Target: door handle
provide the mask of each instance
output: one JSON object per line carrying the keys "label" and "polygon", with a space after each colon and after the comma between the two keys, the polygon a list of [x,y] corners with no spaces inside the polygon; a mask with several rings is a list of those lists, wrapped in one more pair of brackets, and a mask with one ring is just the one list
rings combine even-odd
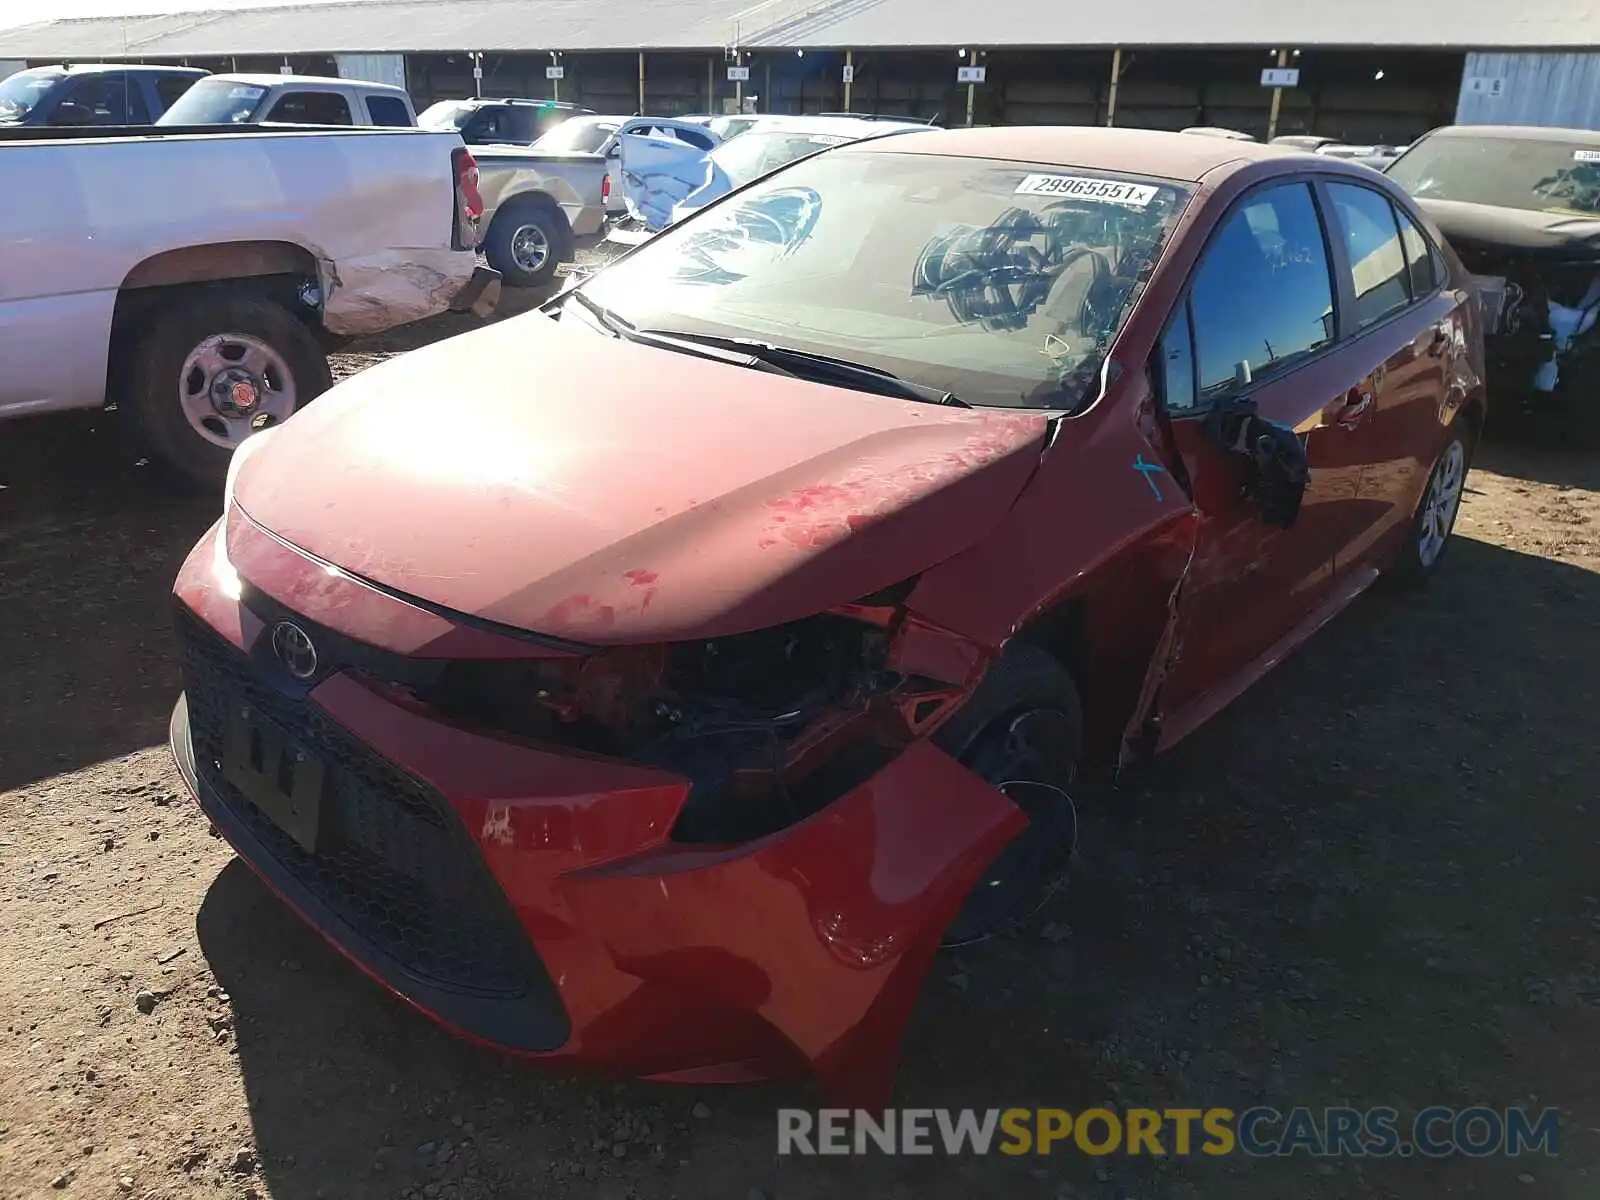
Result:
{"label": "door handle", "polygon": [[1349,390],[1337,412],[1335,423],[1340,427],[1348,430],[1356,428],[1365,417],[1374,403],[1374,395],[1371,389],[1363,384]]}

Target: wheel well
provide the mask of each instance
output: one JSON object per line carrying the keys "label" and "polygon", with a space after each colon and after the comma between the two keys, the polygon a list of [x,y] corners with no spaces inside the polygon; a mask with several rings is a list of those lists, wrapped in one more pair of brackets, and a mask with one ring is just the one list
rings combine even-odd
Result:
{"label": "wheel well", "polygon": [[183,247],[157,254],[138,263],[122,282],[121,292],[139,289],[281,275],[296,275],[315,280],[319,278],[316,256],[297,244],[275,241],[242,241]]}
{"label": "wheel well", "polygon": [[520,207],[525,208],[536,207],[550,212],[558,219],[558,234],[562,240],[561,257],[566,260],[572,256],[573,234],[571,224],[565,212],[553,197],[547,193],[538,191],[518,193],[501,201],[490,224],[491,232],[500,219],[501,215]]}
{"label": "wheel well", "polygon": [[121,383],[127,378],[129,358],[146,324],[156,314],[203,293],[253,296],[275,302],[307,327],[328,352],[336,342],[321,326],[320,311],[302,296],[307,283],[316,284],[315,260],[305,256],[311,265],[310,274],[300,271],[194,281],[128,286],[119,291],[113,315],[107,364],[106,397],[111,404],[120,402]]}
{"label": "wheel well", "polygon": [[1085,691],[1089,681],[1090,658],[1088,634],[1087,603],[1082,597],[1074,597],[1044,610],[1027,623],[1016,635],[1017,640],[1036,647],[1047,653],[1070,674],[1079,690],[1079,698],[1086,712],[1090,706],[1090,700]]}
{"label": "wheel well", "polygon": [[1475,441],[1481,438],[1485,422],[1486,408],[1485,402],[1480,397],[1467,401],[1461,410],[1461,416],[1471,431]]}

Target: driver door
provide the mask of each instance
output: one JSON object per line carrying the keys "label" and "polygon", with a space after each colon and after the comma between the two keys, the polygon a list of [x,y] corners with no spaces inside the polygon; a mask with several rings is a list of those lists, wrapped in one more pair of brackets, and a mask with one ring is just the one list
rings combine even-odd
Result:
{"label": "driver door", "polygon": [[[1174,633],[1159,701],[1162,746],[1177,740],[1234,698],[1332,610],[1335,554],[1360,517],[1359,486],[1367,440],[1339,423],[1363,381],[1352,378],[1337,337],[1336,289],[1324,226],[1311,185],[1298,181],[1259,187],[1239,200],[1214,230],[1162,340],[1155,367],[1166,420],[1201,519],[1195,553],[1180,592]],[[1309,459],[1310,477],[1298,513],[1287,527],[1267,523],[1257,499],[1245,491],[1252,469],[1249,459],[1220,439],[1220,408],[1252,403],[1259,418],[1295,431]]]}

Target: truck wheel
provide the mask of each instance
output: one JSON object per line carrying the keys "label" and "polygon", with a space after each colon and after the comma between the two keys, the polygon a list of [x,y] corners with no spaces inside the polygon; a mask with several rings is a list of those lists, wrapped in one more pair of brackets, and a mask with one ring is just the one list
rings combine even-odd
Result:
{"label": "truck wheel", "polygon": [[1071,676],[1052,656],[1034,645],[1012,642],[965,705],[933,738],[934,743],[1008,796],[1029,817],[1029,825],[989,863],[941,943],[949,950],[989,939],[1028,918],[1044,904],[1077,842],[1077,812],[1070,793],[1082,745],[1082,708]]}
{"label": "truck wheel", "polygon": [[490,266],[500,271],[504,284],[515,287],[536,287],[550,280],[566,253],[567,235],[564,218],[551,202],[534,197],[511,200],[498,211],[492,222],[483,246]]}
{"label": "truck wheel", "polygon": [[140,333],[131,363],[131,384],[122,405],[136,437],[155,457],[186,480],[204,487],[220,487],[233,451],[250,434],[279,424],[332,384],[328,362],[311,331],[284,308],[266,299],[214,293],[189,300],[153,318]]}

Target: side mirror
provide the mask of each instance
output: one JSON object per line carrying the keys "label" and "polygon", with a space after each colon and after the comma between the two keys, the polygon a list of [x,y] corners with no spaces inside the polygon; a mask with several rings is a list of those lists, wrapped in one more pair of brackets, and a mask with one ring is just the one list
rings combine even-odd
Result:
{"label": "side mirror", "polygon": [[1241,457],[1245,463],[1245,494],[1259,507],[1264,523],[1283,528],[1292,527],[1298,516],[1310,476],[1309,462],[1304,445],[1293,430],[1260,417],[1252,400],[1221,405],[1206,418],[1208,433],[1223,448]]}

